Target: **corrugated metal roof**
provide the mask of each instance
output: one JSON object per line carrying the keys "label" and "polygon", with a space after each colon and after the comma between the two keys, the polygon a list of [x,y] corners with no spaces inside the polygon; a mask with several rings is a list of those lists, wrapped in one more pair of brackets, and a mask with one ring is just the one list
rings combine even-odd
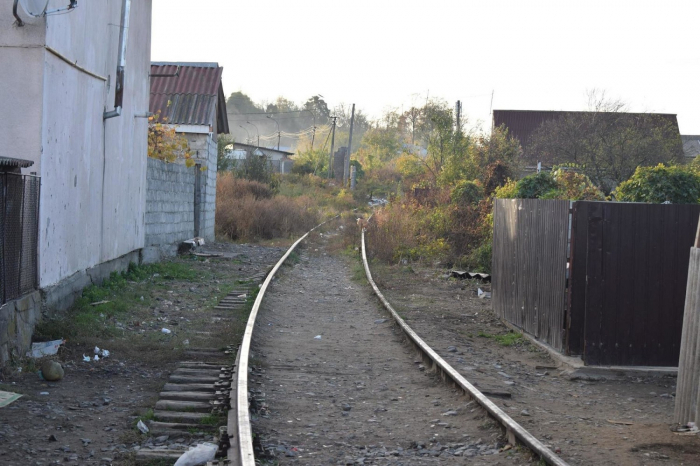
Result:
{"label": "corrugated metal roof", "polygon": [[259,149],[266,153],[268,152],[271,154],[282,154],[286,156],[289,155],[289,156],[294,155],[294,152],[285,151],[283,150],[278,150],[274,148],[271,148],[235,142],[233,145],[236,148],[247,149],[245,150],[252,149]]}
{"label": "corrugated metal roof", "polygon": [[[566,115],[572,115],[592,113],[593,112],[555,111],[519,110],[493,110],[493,127],[499,127],[504,124],[508,130],[509,135],[518,139],[526,152],[531,136],[544,122],[553,120]],[[632,113],[624,113],[633,116],[652,115],[664,117],[676,128],[678,128],[677,118],[675,114],[654,114]]]}
{"label": "corrugated metal roof", "polygon": [[25,168],[29,167],[35,163],[30,160],[20,159],[0,156],[0,165],[13,167],[20,168]]}
{"label": "corrugated metal roof", "polygon": [[161,118],[167,118],[167,122],[172,124],[193,125],[209,125],[213,126],[216,120],[218,133],[229,133],[225,104],[225,100],[221,80],[223,69],[216,63],[197,63],[153,62],[151,66],[151,75],[175,75],[179,68],[179,75],[167,77],[159,76],[152,76],[150,82],[151,88],[149,111],[153,113],[161,112]]}

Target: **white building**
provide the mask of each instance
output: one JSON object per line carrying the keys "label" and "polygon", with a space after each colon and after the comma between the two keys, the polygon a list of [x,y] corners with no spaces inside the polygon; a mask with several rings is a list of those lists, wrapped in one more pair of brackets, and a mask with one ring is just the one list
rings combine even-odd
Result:
{"label": "white building", "polygon": [[[13,0],[0,0],[0,156],[32,160],[35,165],[23,170],[41,175],[39,234],[39,285],[50,308],[64,308],[84,286],[131,261],[138,261],[138,251],[144,245],[144,224],[151,27],[151,0],[78,0],[76,8],[62,14],[31,17],[20,8],[16,11],[23,25],[13,16]],[[68,7],[69,0],[48,0],[48,10]],[[123,81],[118,74],[118,58],[123,58]],[[123,85],[122,98],[116,98],[115,89]],[[127,20],[128,28],[121,27]]]}

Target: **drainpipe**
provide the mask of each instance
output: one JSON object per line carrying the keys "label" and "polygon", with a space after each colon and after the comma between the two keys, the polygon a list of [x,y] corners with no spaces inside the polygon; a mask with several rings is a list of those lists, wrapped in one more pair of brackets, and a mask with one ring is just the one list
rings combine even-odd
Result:
{"label": "drainpipe", "polygon": [[14,0],[13,7],[13,15],[16,19],[16,20],[15,24],[19,27],[25,26],[22,20],[19,16],[17,12],[18,0]]}
{"label": "drainpipe", "polygon": [[115,91],[115,99],[114,110],[110,111],[105,111],[103,115],[104,120],[115,117],[120,116],[122,108],[125,74],[126,51],[127,47],[129,25],[130,9],[131,0],[123,0],[122,9],[122,17],[119,41],[119,47]]}

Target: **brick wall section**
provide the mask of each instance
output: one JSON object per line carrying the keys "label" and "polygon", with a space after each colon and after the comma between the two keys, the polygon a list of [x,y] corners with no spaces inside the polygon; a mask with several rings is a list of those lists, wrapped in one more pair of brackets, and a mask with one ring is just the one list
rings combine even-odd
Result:
{"label": "brick wall section", "polygon": [[194,237],[194,205],[195,169],[172,163],[167,163],[148,157],[145,226],[146,231],[145,246],[162,246],[177,243]]}

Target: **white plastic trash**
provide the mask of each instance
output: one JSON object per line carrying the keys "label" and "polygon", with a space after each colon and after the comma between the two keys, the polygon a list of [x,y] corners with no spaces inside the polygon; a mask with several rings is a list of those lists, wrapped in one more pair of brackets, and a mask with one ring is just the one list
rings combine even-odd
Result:
{"label": "white plastic trash", "polygon": [[162,333],[166,334],[170,334],[172,333],[171,330],[170,330],[166,328],[162,328]]}
{"label": "white plastic trash", "polygon": [[83,353],[83,361],[86,362],[90,362],[91,360],[92,359],[88,356],[85,356]]}
{"label": "white plastic trash", "polygon": [[103,358],[109,357],[110,353],[108,350],[104,349],[100,349],[100,348],[96,346],[94,349],[94,354],[97,355],[98,355]]}
{"label": "white plastic trash", "polygon": [[137,424],[137,428],[143,433],[145,434],[149,432],[149,431],[148,427],[144,424],[142,420],[139,420]]}
{"label": "white plastic trash", "polygon": [[323,339],[322,338],[322,335],[318,335],[313,338],[319,340]]}
{"label": "white plastic trash", "polygon": [[184,453],[177,461],[174,466],[197,466],[206,465],[207,462],[214,460],[218,448],[217,445],[209,443],[202,443],[204,444],[199,444],[195,447]]}
{"label": "white plastic trash", "polygon": [[27,353],[27,357],[36,358],[40,358],[45,356],[54,355],[57,353],[58,349],[66,340],[61,339],[47,342],[32,343],[31,350]]}

